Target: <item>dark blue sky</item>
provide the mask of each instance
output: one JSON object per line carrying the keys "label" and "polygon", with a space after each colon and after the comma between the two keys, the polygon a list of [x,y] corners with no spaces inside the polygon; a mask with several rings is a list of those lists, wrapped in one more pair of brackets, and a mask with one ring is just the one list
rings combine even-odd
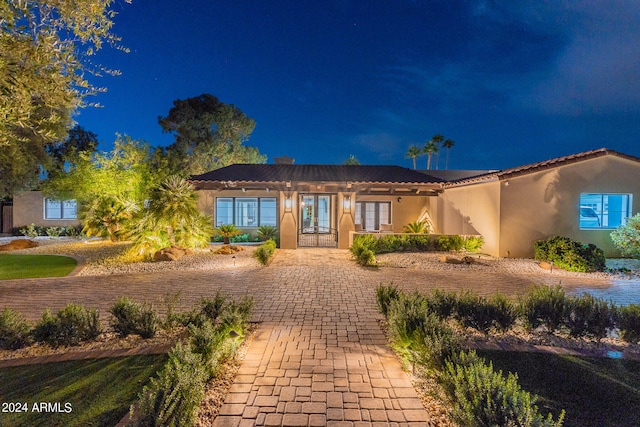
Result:
{"label": "dark blue sky", "polygon": [[[105,107],[83,109],[76,119],[80,125],[96,133],[106,149],[118,132],[149,141],[153,145],[168,145],[174,138],[162,133],[156,119],[167,114],[174,100],[210,93],[226,103],[234,104],[257,122],[248,144],[256,147],[270,159],[283,155],[293,156],[297,163],[341,163],[352,153],[364,164],[396,164],[411,167],[411,160],[403,158],[410,144],[422,145],[437,132],[457,142],[450,152],[449,169],[486,169],[511,167],[604,146],[640,157],[640,1],[462,1],[358,0],[291,1],[135,0],[130,6],[120,0],[114,30],[132,52],[125,54],[105,47],[96,59],[104,65],[122,70],[122,76],[101,78],[95,81],[109,90],[94,99]],[[444,169],[444,152],[440,159],[440,169]],[[418,164],[426,168],[426,156]]]}

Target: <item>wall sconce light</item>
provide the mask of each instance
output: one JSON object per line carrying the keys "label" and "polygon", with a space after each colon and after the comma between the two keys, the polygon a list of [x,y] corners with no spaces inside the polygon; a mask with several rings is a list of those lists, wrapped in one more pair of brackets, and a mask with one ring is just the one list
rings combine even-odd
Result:
{"label": "wall sconce light", "polygon": [[265,190],[268,194],[270,192],[270,188],[267,187]]}
{"label": "wall sconce light", "polygon": [[242,192],[245,193],[246,192],[246,188],[242,188]]}
{"label": "wall sconce light", "polygon": [[397,200],[398,203],[401,203],[402,201],[402,197],[398,197]]}
{"label": "wall sconce light", "polygon": [[290,195],[287,195],[285,198],[285,212],[292,212],[292,203],[293,205],[292,199]]}
{"label": "wall sconce light", "polygon": [[350,212],[351,210],[351,198],[349,195],[345,195],[343,199],[343,204],[344,212]]}

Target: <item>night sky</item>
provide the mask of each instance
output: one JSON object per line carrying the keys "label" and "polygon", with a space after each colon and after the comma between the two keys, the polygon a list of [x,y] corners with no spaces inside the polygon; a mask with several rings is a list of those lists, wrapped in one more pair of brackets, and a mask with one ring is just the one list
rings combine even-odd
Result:
{"label": "night sky", "polygon": [[[449,169],[502,169],[602,147],[640,156],[640,1],[465,1],[353,0],[294,1],[134,0],[132,5],[116,0],[117,15],[113,30],[131,51],[127,54],[106,47],[94,59],[103,65],[122,70],[122,76],[97,78],[94,82],[109,89],[93,99],[105,107],[83,109],[75,118],[79,125],[98,134],[103,149],[109,149],[117,132],[158,145],[171,144],[173,137],[162,132],[156,118],[167,115],[173,101],[208,93],[237,106],[257,123],[248,144],[258,147],[271,163],[276,156],[289,155],[298,163],[341,163],[353,154],[364,164],[393,164],[412,167],[405,155],[410,144],[422,145],[437,132],[456,142],[450,153]],[[419,168],[426,168],[426,156],[418,159]],[[444,149],[440,156],[439,168],[444,170]]]}

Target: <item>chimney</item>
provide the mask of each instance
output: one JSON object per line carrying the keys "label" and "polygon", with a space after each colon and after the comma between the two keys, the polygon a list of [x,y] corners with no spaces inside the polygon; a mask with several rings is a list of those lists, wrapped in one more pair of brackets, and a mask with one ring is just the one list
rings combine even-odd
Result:
{"label": "chimney", "polygon": [[277,164],[294,164],[295,159],[291,157],[285,156],[281,156],[279,157],[275,157],[274,159],[274,163]]}

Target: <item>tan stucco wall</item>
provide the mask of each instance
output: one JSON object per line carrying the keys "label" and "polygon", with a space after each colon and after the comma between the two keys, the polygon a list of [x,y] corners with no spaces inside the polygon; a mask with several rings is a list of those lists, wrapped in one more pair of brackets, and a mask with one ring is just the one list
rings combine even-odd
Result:
{"label": "tan stucco wall", "polygon": [[566,236],[584,243],[593,243],[605,251],[605,255],[611,257],[619,255],[610,238],[611,229],[601,230],[580,230],[579,223],[580,193],[615,193],[632,194],[632,215],[640,211],[640,163],[613,156],[604,156],[510,179],[502,183],[501,211],[502,215],[500,248],[503,256],[507,250],[515,257],[533,257],[533,242],[557,235]]}
{"label": "tan stucco wall", "polygon": [[611,229],[601,230],[580,230],[579,223],[580,193],[611,193],[632,194],[632,215],[640,211],[640,163],[614,156],[603,156],[503,180],[445,189],[432,210],[442,234],[481,234],[485,240],[482,252],[501,257],[533,257],[533,242],[557,235],[566,236],[584,243],[594,243],[605,251],[605,255],[610,257],[619,256],[610,239]]}
{"label": "tan stucco wall", "polygon": [[496,256],[505,256],[500,253],[500,219],[501,215],[500,204],[500,182],[495,181],[460,187],[446,189],[438,198],[432,211],[439,233],[444,234],[482,235],[485,242],[481,252]]}
{"label": "tan stucco wall", "polygon": [[32,224],[39,226],[54,227],[62,227],[80,225],[80,220],[49,220],[44,218],[44,194],[40,191],[29,191],[14,196],[13,203],[13,227],[20,227]]}

